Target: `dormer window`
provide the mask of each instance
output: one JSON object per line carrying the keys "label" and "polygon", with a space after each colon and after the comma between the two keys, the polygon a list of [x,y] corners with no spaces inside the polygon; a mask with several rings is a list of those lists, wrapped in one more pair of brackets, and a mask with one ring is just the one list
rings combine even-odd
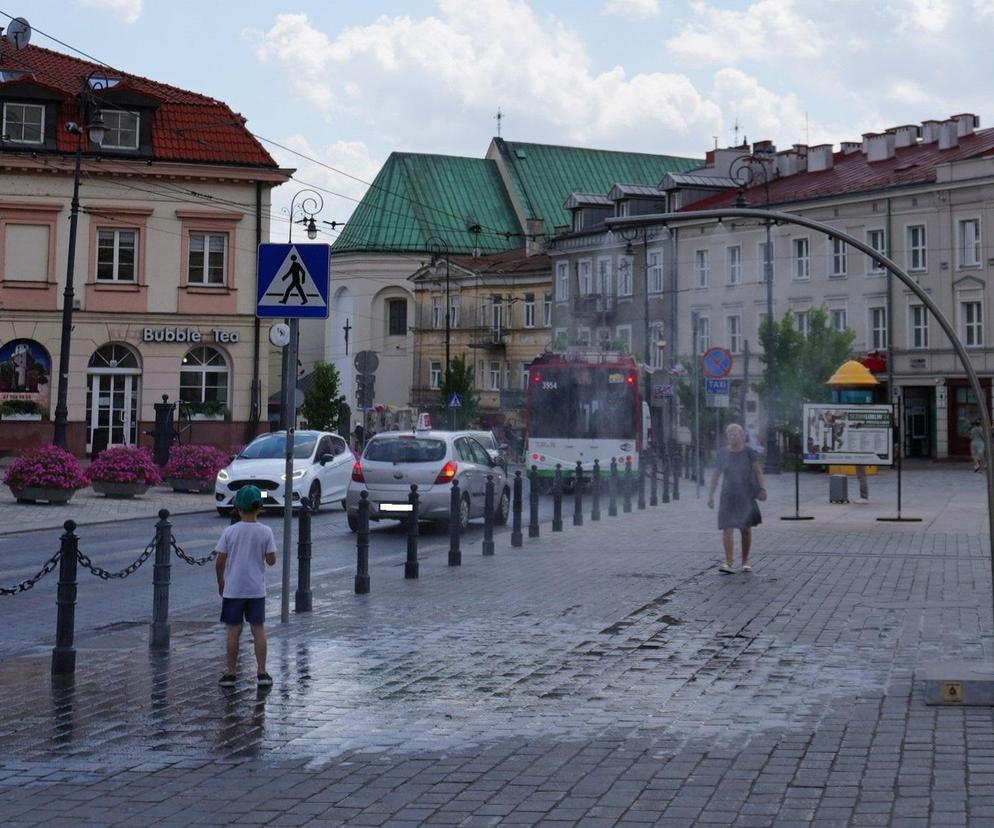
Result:
{"label": "dormer window", "polygon": [[93,90],[105,90],[113,88],[120,83],[120,79],[111,77],[92,75],[88,78],[89,87]]}
{"label": "dormer window", "polygon": [[137,149],[139,145],[139,116],[137,112],[103,109],[101,113],[105,124],[105,136],[101,146],[106,149]]}
{"label": "dormer window", "polygon": [[6,102],[3,106],[3,139],[9,142],[40,145],[44,142],[45,126],[44,121],[45,109],[42,105]]}

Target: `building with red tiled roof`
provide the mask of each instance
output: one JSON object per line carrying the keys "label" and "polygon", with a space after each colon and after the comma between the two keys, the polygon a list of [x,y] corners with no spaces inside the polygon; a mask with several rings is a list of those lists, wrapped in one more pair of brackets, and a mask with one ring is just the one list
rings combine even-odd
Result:
{"label": "building with red tiled roof", "polygon": [[[67,441],[74,452],[94,454],[108,445],[146,443],[161,397],[181,402],[178,412],[183,441],[229,446],[243,442],[266,422],[258,402],[266,397],[270,383],[264,334],[255,318],[256,246],[270,236],[270,190],[289,178],[246,127],[245,119],[214,98],[35,46],[18,49],[0,37],[0,170],[5,184],[0,195],[0,453],[52,441],[66,278],[72,264],[73,309],[69,372]],[[69,263],[71,203],[77,152],[80,170],[79,209],[74,259]]]}
{"label": "building with red tiled roof", "polygon": [[[693,220],[694,211],[746,205],[794,212],[838,228],[886,254],[915,277],[956,328],[988,390],[994,370],[991,277],[994,264],[994,129],[979,129],[979,118],[970,113],[898,127],[835,146],[798,144],[779,152],[769,141],[709,151],[700,169],[666,175],[653,192],[632,193],[617,187],[609,194],[573,199],[574,226],[557,237],[550,252],[559,273],[553,327],[576,339],[653,331],[650,342],[665,343],[659,366],[673,366],[712,345],[732,351],[731,399],[745,402],[738,416],[754,422],[764,414],[750,386],[762,369],[762,360],[746,358],[747,349],[761,353],[759,327],[767,312],[765,262],[772,261],[774,318],[790,314],[803,332],[813,309],[825,308],[832,326],[853,330],[855,355],[878,371],[880,401],[903,400],[905,454],[929,457],[969,454],[969,424],[978,412],[952,348],[920,302],[869,257],[850,249],[841,241],[787,223],[771,228],[772,251],[766,248],[766,226],[751,219]],[[628,230],[635,244],[608,230],[605,219],[663,212],[686,212],[688,221]],[[663,287],[658,302],[623,302],[621,284],[614,276],[627,264],[636,275],[635,295],[641,282]],[[588,305],[584,292],[603,295],[592,306],[612,309],[597,316],[595,327],[576,314]],[[606,287],[583,277],[584,263],[605,261]],[[690,439],[688,424],[677,421],[673,436]],[[691,343],[690,317],[699,319],[697,340]]]}

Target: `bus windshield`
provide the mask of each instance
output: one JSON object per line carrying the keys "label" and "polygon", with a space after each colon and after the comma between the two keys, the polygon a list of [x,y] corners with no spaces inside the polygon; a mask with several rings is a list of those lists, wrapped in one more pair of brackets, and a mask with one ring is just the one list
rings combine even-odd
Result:
{"label": "bus windshield", "polygon": [[636,386],[628,381],[629,375],[624,369],[605,366],[590,367],[580,366],[567,368],[543,366],[534,368],[530,391],[531,415],[529,436],[537,438],[632,439],[636,433],[634,411]]}

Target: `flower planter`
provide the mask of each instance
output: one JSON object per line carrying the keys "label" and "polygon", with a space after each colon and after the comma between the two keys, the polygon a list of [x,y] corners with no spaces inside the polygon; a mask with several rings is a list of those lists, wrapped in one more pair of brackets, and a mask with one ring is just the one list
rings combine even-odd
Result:
{"label": "flower planter", "polygon": [[23,503],[45,501],[51,504],[63,504],[69,501],[78,489],[73,488],[69,489],[35,486],[27,486],[11,490],[18,503]]}
{"label": "flower planter", "polygon": [[144,495],[149,488],[149,484],[144,482],[122,482],[104,481],[92,480],[91,485],[95,493],[103,495],[107,497],[121,499]]}
{"label": "flower planter", "polygon": [[203,494],[214,492],[214,486],[213,481],[205,481],[196,479],[174,478],[167,478],[164,483],[169,486],[176,492],[183,492]]}

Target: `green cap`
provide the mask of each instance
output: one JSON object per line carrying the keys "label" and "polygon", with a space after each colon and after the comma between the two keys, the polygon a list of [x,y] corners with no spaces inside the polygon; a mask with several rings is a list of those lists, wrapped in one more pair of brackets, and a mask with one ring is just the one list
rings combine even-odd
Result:
{"label": "green cap", "polygon": [[257,486],[249,484],[240,488],[236,494],[234,502],[236,507],[242,511],[253,511],[259,508],[262,503],[262,495],[260,490]]}

